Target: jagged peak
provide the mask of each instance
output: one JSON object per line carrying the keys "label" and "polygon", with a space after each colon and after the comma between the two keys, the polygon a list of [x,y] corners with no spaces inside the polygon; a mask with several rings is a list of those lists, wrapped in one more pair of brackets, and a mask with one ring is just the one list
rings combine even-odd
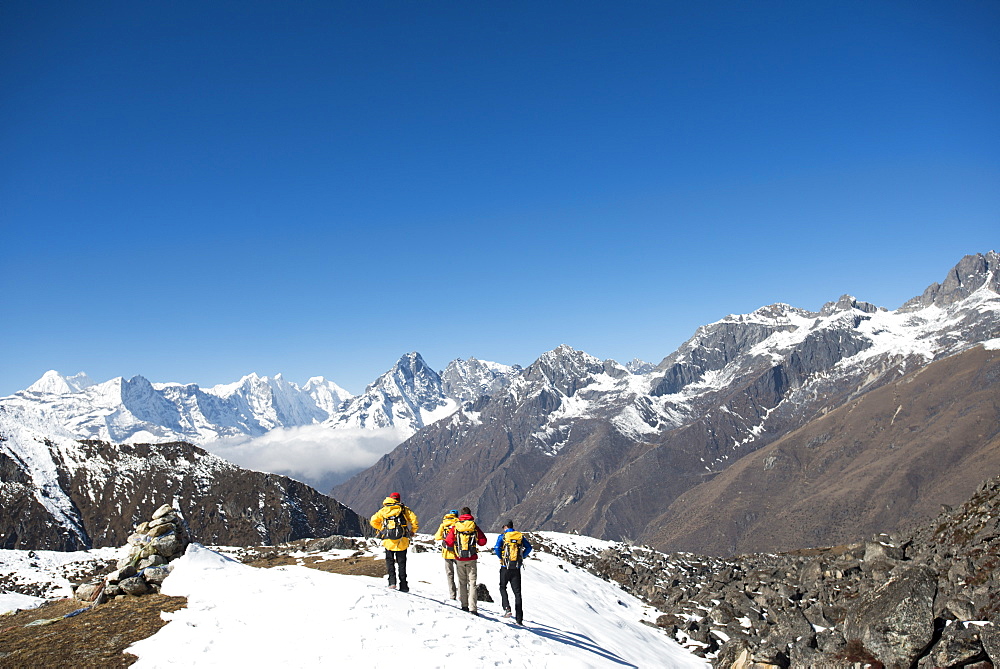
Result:
{"label": "jagged peak", "polygon": [[816,314],[807,310],[792,306],[786,303],[775,303],[760,307],[752,312],[743,314],[731,314],[715,322],[698,327],[695,334],[688,343],[696,342],[702,336],[713,332],[721,328],[736,325],[758,324],[772,326],[776,325],[787,326],[795,319],[814,318]]}
{"label": "jagged peak", "polygon": [[980,253],[964,256],[954,267],[949,270],[944,280],[940,283],[934,283],[927,287],[922,295],[913,298],[902,305],[898,311],[905,313],[918,310],[931,306],[946,307],[961,301],[983,288],[1000,294],[1000,254],[992,250],[984,254]]}
{"label": "jagged peak", "polygon": [[622,366],[633,374],[639,375],[646,374],[655,370],[656,366],[652,363],[636,358],[634,358],[629,362]]}
{"label": "jagged peak", "polygon": [[418,352],[413,351],[402,355],[391,368],[378,377],[374,382],[366,387],[365,393],[373,392],[388,385],[411,385],[412,381],[421,378],[428,378],[433,383],[440,383],[440,378],[436,371],[429,367]]}
{"label": "jagged peak", "polygon": [[854,297],[848,294],[844,294],[835,302],[828,302],[821,308],[820,315],[824,316],[828,316],[841,311],[859,310],[865,313],[874,313],[878,311],[885,311],[886,309],[864,301],[859,301]]}

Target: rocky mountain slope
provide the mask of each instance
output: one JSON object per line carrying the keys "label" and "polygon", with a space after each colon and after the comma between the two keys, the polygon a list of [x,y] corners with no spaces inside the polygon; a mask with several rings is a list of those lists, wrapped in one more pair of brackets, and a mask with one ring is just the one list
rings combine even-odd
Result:
{"label": "rocky mountain slope", "polygon": [[687,553],[669,554],[625,544],[579,549],[532,534],[532,543],[621,586],[663,612],[657,623],[679,642],[721,667],[832,667],[863,666],[896,668],[973,667],[985,669],[1000,663],[1000,586],[996,568],[1000,561],[1000,476],[978,485],[973,495],[956,508],[947,507],[934,519],[897,534],[883,534],[848,544],[776,554],[749,554],[729,558],[707,557]]}
{"label": "rocky mountain slope", "polygon": [[[934,284],[898,310],[889,311],[846,296],[814,313],[779,303],[705,326],[651,372],[636,374],[614,361],[602,361],[564,345],[543,355],[496,394],[463,407],[459,412],[420,431],[369,469],[335,488],[332,494],[357,509],[375,508],[388,489],[403,491],[412,507],[431,513],[460,504],[472,506],[481,518],[519,517],[521,525],[559,531],[575,531],[610,539],[631,539],[669,548],[670,537],[657,535],[664,510],[685,493],[712,480],[741,459],[878,388],[907,377],[930,364],[1000,337],[1000,255],[992,253],[965,257],[940,284]],[[932,437],[917,429],[899,448],[910,448]],[[769,505],[754,507],[752,521],[767,522]],[[996,378],[983,376],[986,394],[996,396]],[[901,519],[885,513],[880,519],[891,524]],[[851,523],[846,513],[831,522]]]}
{"label": "rocky mountain slope", "polygon": [[303,484],[285,477],[244,470],[186,443],[113,445],[93,440],[78,441],[59,424],[20,407],[0,406],[0,548],[20,548],[70,550],[123,544],[138,522],[166,502],[180,510],[195,541],[211,544],[263,544],[337,533],[361,534],[367,531],[366,522],[345,506]]}
{"label": "rocky mountain slope", "polygon": [[851,401],[731,465],[716,477],[686,492],[651,520],[650,543],[723,555],[843,543],[933,516],[942,504],[958,504],[978,485],[983,474],[1000,470],[1000,352],[979,346],[935,362]]}

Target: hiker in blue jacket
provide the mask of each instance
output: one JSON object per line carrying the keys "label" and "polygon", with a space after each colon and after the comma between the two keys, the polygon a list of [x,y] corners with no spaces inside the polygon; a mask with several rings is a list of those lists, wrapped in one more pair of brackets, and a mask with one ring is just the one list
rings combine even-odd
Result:
{"label": "hiker in blue jacket", "polygon": [[532,547],[526,536],[515,530],[513,520],[507,520],[492,551],[501,559],[500,578],[500,589],[502,604],[504,611],[503,617],[511,617],[511,610],[506,586],[508,582],[514,595],[514,615],[517,625],[523,625],[523,619],[521,584],[521,569],[524,559],[532,552]]}

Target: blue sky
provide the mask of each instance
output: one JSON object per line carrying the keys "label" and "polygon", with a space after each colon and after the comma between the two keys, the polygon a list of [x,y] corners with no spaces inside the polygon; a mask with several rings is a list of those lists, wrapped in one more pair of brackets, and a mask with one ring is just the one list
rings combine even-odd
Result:
{"label": "blue sky", "polygon": [[140,374],[152,380],[223,384],[252,371],[302,381],[321,374],[357,393],[403,354],[416,349],[438,370],[459,356],[526,365],[563,342],[602,358],[661,360],[704,323],[778,301],[813,310],[847,292],[892,309],[941,278],[963,255],[1000,248],[1000,4],[992,0],[822,2],[247,2],[93,3],[14,0],[0,5],[0,221],[2,229],[0,396],[24,388],[51,367],[69,375],[84,370],[96,380]]}

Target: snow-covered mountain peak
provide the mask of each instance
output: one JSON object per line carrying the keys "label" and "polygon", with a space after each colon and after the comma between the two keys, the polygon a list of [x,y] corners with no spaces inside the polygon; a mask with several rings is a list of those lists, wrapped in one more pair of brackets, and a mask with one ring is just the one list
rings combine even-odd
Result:
{"label": "snow-covered mountain peak", "polygon": [[441,374],[442,386],[445,395],[461,403],[475,400],[483,396],[493,396],[509,383],[513,377],[523,370],[519,365],[509,366],[494,362],[480,360],[471,356],[468,360],[456,359],[450,362]]}
{"label": "snow-covered mountain peak", "polygon": [[373,390],[381,390],[393,393],[399,392],[408,394],[412,392],[421,395],[440,387],[440,376],[428,366],[418,352],[410,352],[400,357],[393,367],[383,374],[372,384],[366,389],[366,393]]}
{"label": "snow-covered mountain peak", "polygon": [[65,376],[54,370],[48,370],[41,378],[26,389],[29,392],[45,394],[60,394],[78,392],[95,384],[84,371],[72,376]]}
{"label": "snow-covered mountain peak", "polygon": [[756,324],[774,326],[788,325],[797,319],[808,318],[815,315],[807,310],[795,307],[785,303],[776,303],[769,305],[763,306],[748,314],[731,314],[717,322],[703,327],[710,330],[714,326],[734,324],[742,325],[751,324]]}
{"label": "snow-covered mountain peak", "polygon": [[326,421],[331,427],[372,429],[379,428],[396,428],[405,439],[426,425],[454,413],[460,403],[445,396],[440,375],[427,365],[418,352],[411,352],[402,356],[396,364],[366,388],[365,392],[348,400],[342,407],[339,415]]}
{"label": "snow-covered mountain peak", "polygon": [[655,369],[655,365],[638,358],[633,358],[631,361],[625,364],[625,368],[631,373],[637,375],[643,375],[648,374]]}

